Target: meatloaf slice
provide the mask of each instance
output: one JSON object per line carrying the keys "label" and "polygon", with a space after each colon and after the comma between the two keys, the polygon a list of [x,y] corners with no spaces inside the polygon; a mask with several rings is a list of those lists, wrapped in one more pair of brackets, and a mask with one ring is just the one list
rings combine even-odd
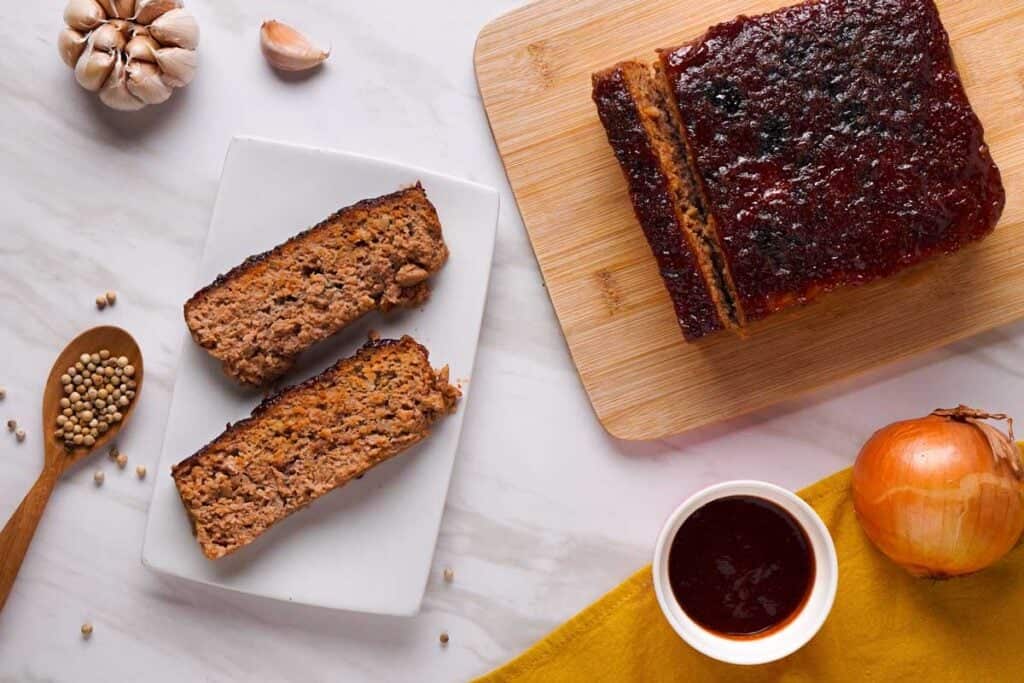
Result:
{"label": "meatloaf slice", "polygon": [[408,336],[400,340],[371,341],[352,357],[343,359],[314,378],[269,397],[252,412],[252,416],[233,425],[204,448],[172,468],[172,475],[204,555],[211,559],[221,558],[252,542],[275,523],[426,438],[433,424],[454,410],[461,393],[448,382],[448,368],[433,370],[427,349]]}
{"label": "meatloaf slice", "polygon": [[194,340],[222,363],[225,373],[246,385],[264,386],[284,374],[303,350],[336,333],[370,311],[421,305],[429,296],[428,277],[443,267],[448,255],[439,218],[420,183],[413,187],[342,209],[323,222],[267,252],[251,257],[195,294],[184,306],[185,319]]}
{"label": "meatloaf slice", "polygon": [[680,134],[682,126],[670,101],[666,82],[657,64],[654,71],[648,65],[637,62],[625,62],[593,75],[593,96],[598,113],[627,182],[635,213],[658,264],[660,273],[674,305],[677,318],[686,339],[695,340],[722,329],[738,327],[728,282],[715,267],[717,241],[707,237],[713,226],[708,224],[706,212]]}

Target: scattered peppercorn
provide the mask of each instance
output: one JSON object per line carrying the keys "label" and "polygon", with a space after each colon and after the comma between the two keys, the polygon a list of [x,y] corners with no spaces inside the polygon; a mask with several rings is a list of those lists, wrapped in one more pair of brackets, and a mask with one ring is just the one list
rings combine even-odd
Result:
{"label": "scattered peppercorn", "polygon": [[91,623],[85,622],[87,623],[83,623],[80,630],[83,638],[88,639],[92,634],[94,629]]}
{"label": "scattered peppercorn", "polygon": [[127,455],[122,454],[118,454],[116,457],[116,463],[120,469],[124,469],[128,461]]}
{"label": "scattered peppercorn", "polygon": [[94,474],[94,482],[97,487],[103,484],[105,477],[104,473],[98,469]]}
{"label": "scattered peppercorn", "polygon": [[146,467],[142,465],[136,466],[136,473],[139,479],[144,479],[147,473]]}
{"label": "scattered peppercorn", "polygon": [[105,297],[106,303],[112,306],[116,303],[117,299],[117,295],[115,291],[110,290],[105,293]]}
{"label": "scattered peppercorn", "polygon": [[106,308],[107,302],[106,298],[102,295],[96,297],[95,302],[97,309],[102,310]]}
{"label": "scattered peppercorn", "polygon": [[9,419],[6,424],[7,428],[9,432],[14,432],[17,428],[17,423],[14,419]]}
{"label": "scattered peppercorn", "polygon": [[3,400],[6,396],[6,388],[0,386],[0,400]]}
{"label": "scattered peppercorn", "polygon": [[448,644],[450,640],[449,634],[446,632],[442,632],[440,635],[440,643],[444,646]]}
{"label": "scattered peppercorn", "polygon": [[16,440],[19,442],[23,442],[26,437],[26,432],[22,429],[16,429],[15,434]]}
{"label": "scattered peppercorn", "polygon": [[453,582],[454,578],[454,571],[450,568],[445,568],[443,572],[443,577],[445,581],[449,583]]}

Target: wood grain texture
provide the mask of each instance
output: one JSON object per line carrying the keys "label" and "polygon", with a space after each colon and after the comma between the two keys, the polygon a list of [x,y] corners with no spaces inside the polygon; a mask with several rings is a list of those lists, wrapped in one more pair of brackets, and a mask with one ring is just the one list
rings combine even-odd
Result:
{"label": "wood grain texture", "polygon": [[684,342],[654,260],[632,211],[626,187],[590,98],[590,73],[630,57],[653,58],[655,49],[694,39],[715,23],[784,6],[779,0],[720,0],[714,3],[688,3],[675,0],[542,0],[492,22],[479,35],[475,58],[478,82],[496,142],[576,366],[599,419],[610,434],[623,439],[656,439],[764,408],[833,382],[1024,317],[1024,40],[1024,0],[985,3],[960,0],[937,0],[968,94],[982,122],[1007,191],[1007,207],[993,236],[951,257],[939,259],[890,280],[833,293],[815,304],[753,325],[748,340],[721,333],[694,345]]}
{"label": "wood grain texture", "polygon": [[[118,327],[100,326],[86,331],[71,341],[54,362],[43,389],[44,467],[37,481],[0,532],[0,610],[3,609],[47,503],[60,476],[67,468],[113,441],[129,419],[141,395],[144,371],[141,351],[131,335]],[[94,353],[102,349],[110,350],[114,357],[125,355],[135,367],[136,397],[123,411],[123,420],[115,424],[90,447],[81,446],[69,452],[54,434],[56,419],[61,410],[60,399],[65,396],[60,376],[85,353]]]}

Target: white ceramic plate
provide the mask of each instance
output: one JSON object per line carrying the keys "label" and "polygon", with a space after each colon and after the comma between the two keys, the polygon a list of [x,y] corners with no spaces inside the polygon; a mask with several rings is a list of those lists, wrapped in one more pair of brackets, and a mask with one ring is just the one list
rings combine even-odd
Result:
{"label": "white ceramic plate", "polygon": [[456,413],[439,423],[428,440],[275,526],[252,544],[219,561],[206,560],[196,543],[169,473],[171,467],[220,434],[228,423],[246,417],[262,395],[238,388],[222,374],[219,364],[192,342],[182,321],[183,345],[143,548],[143,564],[157,571],[245,593],[322,607],[407,616],[418,612],[427,581],[465,411],[490,272],[499,201],[495,190],[433,173],[355,155],[244,138],[234,138],[227,154],[196,290],[252,254],[265,251],[343,207],[421,181],[440,216],[452,257],[432,282],[432,297],[421,309],[374,314],[304,355],[284,383],[300,381],[359,349],[373,328],[387,338],[410,334],[430,350],[433,366],[450,365],[453,382],[462,380],[464,396]]}

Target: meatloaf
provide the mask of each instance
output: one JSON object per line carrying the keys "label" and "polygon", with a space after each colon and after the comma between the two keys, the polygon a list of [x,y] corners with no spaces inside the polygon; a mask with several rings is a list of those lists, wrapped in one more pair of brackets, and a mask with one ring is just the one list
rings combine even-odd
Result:
{"label": "meatloaf", "polygon": [[316,377],[268,398],[253,411],[251,417],[234,424],[204,448],[172,468],[172,475],[203,553],[210,559],[221,558],[252,542],[268,528],[323,495],[347,483],[426,438],[435,423],[454,410],[461,392],[448,381],[448,368],[433,370],[427,349],[408,336],[400,340],[372,340],[353,357],[343,359]]}
{"label": "meatloaf", "polygon": [[[674,114],[704,217],[714,278],[700,270],[709,287],[724,290],[714,298],[721,318],[731,313],[720,305],[730,301],[739,327],[791,306],[810,302],[824,292],[885,277],[935,256],[954,252],[988,235],[995,228],[1006,202],[1000,174],[985,143],[982,125],[972,109],[953,60],[949,40],[933,0],[815,0],[760,16],[741,17],[714,27],[693,43],[661,51],[653,77],[668,91],[669,115]],[[628,178],[643,172],[618,148],[614,149]]]}
{"label": "meatloaf", "polygon": [[438,215],[419,182],[413,187],[344,208],[314,227],[267,252],[251,257],[195,294],[184,306],[185,319],[194,341],[220,361],[226,374],[246,385],[265,386],[287,372],[301,352],[372,311],[421,305],[430,295],[427,279],[444,265],[448,255]]}
{"label": "meatloaf", "polygon": [[675,308],[678,321],[687,339],[694,340],[737,323],[728,301],[715,301],[728,296],[725,286],[715,286],[716,276],[709,253],[716,243],[706,238],[707,217],[688,163],[675,110],[669,106],[669,96],[664,78],[657,78],[648,65],[637,62],[625,62],[593,76],[593,98],[612,147],[624,172],[636,215],[650,245]]}

